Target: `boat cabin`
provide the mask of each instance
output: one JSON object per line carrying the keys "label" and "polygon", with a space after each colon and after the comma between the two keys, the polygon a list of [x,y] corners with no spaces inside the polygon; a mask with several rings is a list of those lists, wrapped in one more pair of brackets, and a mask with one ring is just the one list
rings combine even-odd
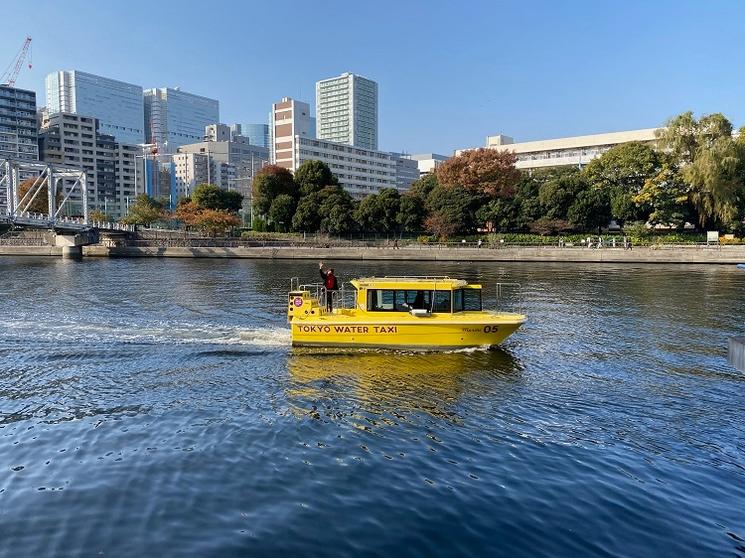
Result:
{"label": "boat cabin", "polygon": [[469,285],[466,281],[444,277],[392,277],[376,278],[354,279],[351,283],[356,290],[356,308],[368,312],[408,312],[414,315],[426,315],[438,313],[452,313],[482,310],[481,285]]}

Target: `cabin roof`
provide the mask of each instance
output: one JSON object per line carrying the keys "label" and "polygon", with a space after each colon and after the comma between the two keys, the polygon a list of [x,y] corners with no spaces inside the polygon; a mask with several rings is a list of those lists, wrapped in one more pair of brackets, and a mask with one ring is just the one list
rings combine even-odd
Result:
{"label": "cabin roof", "polygon": [[[411,290],[424,289],[428,290],[437,289],[447,290],[465,287],[469,284],[464,280],[447,277],[370,277],[354,279],[351,282],[354,287],[358,289],[390,289]],[[479,285],[470,285],[475,288],[479,288]]]}

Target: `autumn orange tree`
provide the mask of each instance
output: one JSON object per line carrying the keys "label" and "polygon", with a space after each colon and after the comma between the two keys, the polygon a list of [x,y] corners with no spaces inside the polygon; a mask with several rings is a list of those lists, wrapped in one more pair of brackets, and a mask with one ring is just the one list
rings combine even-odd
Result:
{"label": "autumn orange tree", "polygon": [[521,178],[521,172],[515,167],[516,157],[513,152],[481,148],[464,152],[455,157],[450,158],[437,168],[435,172],[439,184],[448,187],[462,187],[474,194],[492,198],[509,198],[513,196],[515,187]]}
{"label": "autumn orange tree", "polygon": [[184,198],[178,205],[174,213],[174,217],[183,222],[186,226],[194,228],[210,236],[225,235],[234,227],[240,226],[241,222],[235,213],[226,210],[206,208],[201,207],[189,198]]}
{"label": "autumn orange tree", "polygon": [[[25,210],[32,213],[38,213],[47,214],[49,201],[47,185],[46,179],[44,179],[41,185],[37,185],[36,190],[40,189],[39,193],[33,192],[24,203]],[[37,180],[34,178],[30,178],[21,182],[18,187],[19,201],[23,199]],[[37,193],[32,203],[26,208],[26,204],[33,195]],[[58,191],[56,198],[57,204],[61,203],[61,193]]]}

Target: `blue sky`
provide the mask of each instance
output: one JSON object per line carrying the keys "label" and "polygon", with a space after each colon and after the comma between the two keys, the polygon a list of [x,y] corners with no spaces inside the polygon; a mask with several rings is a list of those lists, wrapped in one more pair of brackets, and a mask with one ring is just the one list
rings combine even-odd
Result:
{"label": "blue sky", "polygon": [[314,2],[206,1],[89,1],[3,0],[0,40],[0,72],[6,67],[28,33],[33,37],[33,69],[24,69],[16,85],[42,93],[45,74],[59,69],[78,69],[150,87],[181,86],[184,90],[220,99],[222,122],[265,121],[272,102],[288,95],[314,104],[314,82],[349,70],[379,82],[381,150],[451,153],[452,149],[482,145],[486,135],[501,133],[525,140],[657,126],[680,111],[723,112],[736,126],[745,125],[745,1],[582,1],[364,1],[322,0]]}

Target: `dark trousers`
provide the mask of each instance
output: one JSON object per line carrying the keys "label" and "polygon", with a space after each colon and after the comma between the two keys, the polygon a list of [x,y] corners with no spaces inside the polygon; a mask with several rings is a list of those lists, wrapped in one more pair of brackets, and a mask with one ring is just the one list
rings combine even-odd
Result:
{"label": "dark trousers", "polygon": [[329,313],[333,310],[333,290],[327,289],[326,292],[326,308]]}

